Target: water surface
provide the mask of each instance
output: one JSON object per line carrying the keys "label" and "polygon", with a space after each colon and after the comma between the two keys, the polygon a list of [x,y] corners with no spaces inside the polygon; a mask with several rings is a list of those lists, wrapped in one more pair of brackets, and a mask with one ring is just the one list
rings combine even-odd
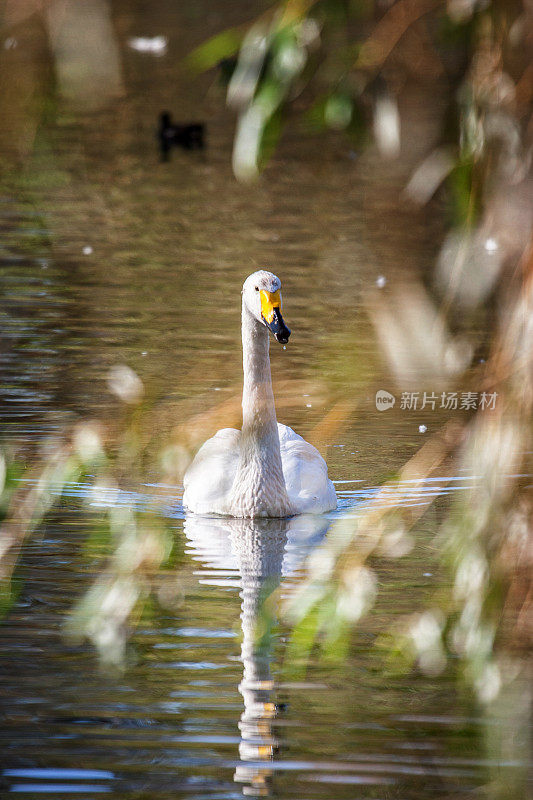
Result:
{"label": "water surface", "polygon": [[[109,546],[94,540],[93,517],[79,506],[90,490],[85,482],[68,485],[65,500],[26,547],[17,574],[18,598],[1,630],[2,791],[30,796],[236,798],[246,795],[309,798],[454,798],[483,786],[493,773],[514,775],[524,765],[498,762],[484,751],[487,721],[468,695],[457,693],[453,676],[393,675],[373,646],[379,633],[419,608],[444,581],[433,536],[450,495],[468,490],[470,476],[443,474],[423,485],[401,484],[390,505],[416,505],[438,496],[437,510],[416,529],[414,551],[403,559],[376,562],[380,601],[358,629],[347,664],[330,664],[311,656],[307,670],[296,678],[285,653],[289,630],[268,595],[284,596],[302,578],[306,555],[321,542],[338,513],[369,503],[381,482],[396,471],[450,415],[438,410],[377,412],[374,398],[378,388],[399,392],[383,360],[364,306],[366,294],[383,274],[389,283],[430,270],[437,240],[423,219],[406,218],[389,197],[402,184],[402,165],[385,170],[337,137],[303,139],[297,131],[289,132],[264,177],[252,187],[237,185],[230,172],[233,119],[224,109],[223,90],[214,74],[192,77],[183,68],[182,57],[209,34],[250,18],[249,4],[158,3],[93,3],[111,14],[104,19],[115,98],[100,105],[92,87],[78,88],[77,105],[60,96],[61,66],[39,14],[12,22],[3,30],[19,43],[2,51],[4,74],[30,85],[38,100],[28,117],[4,94],[2,156],[7,168],[0,191],[2,377],[0,415],[5,437],[23,443],[30,454],[48,437],[79,418],[122,419],[123,408],[107,389],[108,368],[125,362],[145,383],[147,423],[142,435],[153,443],[141,474],[127,476],[128,488],[112,500],[149,512],[149,483],[159,481],[158,451],[172,440],[190,453],[219,426],[239,423],[240,371],[240,287],[246,275],[263,265],[278,273],[283,281],[284,313],[294,335],[285,351],[272,343],[272,367],[279,418],[320,447],[339,493],[339,511],[327,518],[261,524],[184,518],[179,483],[160,487],[174,544],[174,560],[155,577],[160,591],[180,595],[172,613],[161,603],[148,607],[133,636],[125,672],[101,671],[92,646],[67,642],[62,634],[65,616],[99,571]],[[158,113],[165,107],[182,120],[206,120],[208,148],[202,153],[176,152],[168,165],[159,163],[154,134]],[[168,35],[168,52],[159,58],[130,50],[130,35]],[[259,625],[264,634],[259,646],[252,635]]]}

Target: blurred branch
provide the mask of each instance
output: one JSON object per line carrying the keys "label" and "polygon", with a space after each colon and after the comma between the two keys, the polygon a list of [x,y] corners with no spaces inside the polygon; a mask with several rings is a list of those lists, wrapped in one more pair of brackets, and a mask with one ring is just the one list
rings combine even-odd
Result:
{"label": "blurred branch", "polygon": [[0,579],[4,601],[9,595],[8,587],[22,547],[25,541],[36,529],[54,502],[54,489],[64,485],[67,480],[71,480],[77,472],[76,466],[73,460],[73,448],[66,441],[48,442],[48,452],[44,458],[28,472],[24,476],[24,482],[11,491],[6,483],[2,488],[2,494],[10,493],[6,514],[0,526]]}
{"label": "blurred branch", "polygon": [[533,61],[531,61],[524,71],[517,83],[515,93],[516,101],[518,105],[526,108],[529,107],[533,99]]}
{"label": "blurred branch", "polygon": [[397,0],[377,23],[372,33],[362,45],[354,67],[374,72],[382,66],[407,30],[421,17],[440,7],[445,8],[444,0]]}

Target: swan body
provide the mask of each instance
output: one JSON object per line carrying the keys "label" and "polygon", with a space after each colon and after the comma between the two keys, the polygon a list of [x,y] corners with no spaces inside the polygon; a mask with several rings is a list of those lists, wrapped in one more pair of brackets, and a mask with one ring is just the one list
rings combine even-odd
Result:
{"label": "swan body", "polygon": [[287,426],[277,423],[272,388],[269,354],[269,329],[281,343],[287,342],[290,335],[281,315],[280,280],[272,273],[262,270],[250,275],[243,285],[242,319],[243,367],[243,426],[241,431],[229,428],[221,429],[201,447],[185,475],[183,505],[196,514],[218,514],[240,518],[269,517],[286,517],[298,514],[319,514],[335,509],[337,502],[334,487],[328,477],[326,463],[315,448]]}

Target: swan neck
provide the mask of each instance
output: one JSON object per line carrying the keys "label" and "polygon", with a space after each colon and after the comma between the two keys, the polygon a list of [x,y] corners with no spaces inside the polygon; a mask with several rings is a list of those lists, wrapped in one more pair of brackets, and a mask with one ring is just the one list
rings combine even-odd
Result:
{"label": "swan neck", "polygon": [[243,365],[244,374],[242,403],[243,415],[243,424],[241,437],[239,463],[230,495],[229,514],[238,517],[283,517],[291,515],[293,511],[287,493],[283,473],[279,438],[272,387],[269,354],[269,336],[267,328],[251,314],[243,303],[242,319]]}
{"label": "swan neck", "polygon": [[269,429],[276,428],[277,437],[276,417],[272,385],[269,351],[269,334],[267,328],[255,319],[243,303],[242,320],[243,367],[244,374],[242,403],[243,415],[243,433],[251,429],[257,433]]}

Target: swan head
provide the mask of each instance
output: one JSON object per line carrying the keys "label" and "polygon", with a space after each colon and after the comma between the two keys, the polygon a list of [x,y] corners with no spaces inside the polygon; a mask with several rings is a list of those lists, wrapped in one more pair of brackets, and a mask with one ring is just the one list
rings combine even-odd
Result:
{"label": "swan head", "polygon": [[288,342],[291,332],[284,322],[281,312],[282,303],[281,294],[281,280],[271,272],[260,270],[248,276],[243,286],[243,302],[247,309],[257,321],[266,326],[274,335],[277,341],[283,344]]}

